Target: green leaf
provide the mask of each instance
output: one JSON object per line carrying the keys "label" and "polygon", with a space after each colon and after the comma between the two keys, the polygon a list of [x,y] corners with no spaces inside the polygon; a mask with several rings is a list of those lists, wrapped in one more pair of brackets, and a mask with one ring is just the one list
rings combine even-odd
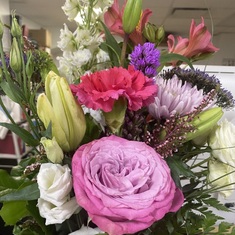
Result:
{"label": "green leaf", "polygon": [[35,139],[33,135],[28,131],[18,125],[13,124],[9,123],[2,123],[1,121],[0,126],[4,126],[5,127],[13,132],[23,140],[23,142],[30,146],[31,146],[35,147],[39,145],[39,140]]}
{"label": "green leaf", "polygon": [[[7,194],[0,196],[0,201],[9,201],[26,200],[34,200],[38,199],[40,195],[37,183],[35,182],[28,182],[20,186],[22,187],[18,189],[11,189]],[[27,184],[32,183],[29,185]]]}
{"label": "green leaf", "polygon": [[105,50],[105,45],[106,47],[106,51],[108,52],[110,59],[112,62],[114,66],[120,66],[121,48],[116,40],[112,35],[109,30],[103,22],[100,22],[102,25],[104,29],[106,41],[106,43],[103,43],[101,46],[101,48]]}
{"label": "green leaf", "polygon": [[8,172],[2,169],[0,169],[0,194],[2,190],[5,189],[11,188],[12,189],[16,189],[25,181],[22,179],[18,178],[14,178],[9,175]]}
{"label": "green leaf", "polygon": [[212,198],[205,199],[202,201],[208,205],[213,207],[217,209],[217,210],[229,212],[230,210],[216,199],[217,198],[210,197]]}
{"label": "green leaf", "polygon": [[0,211],[0,215],[4,221],[5,223],[5,225],[13,225],[15,224],[24,217],[28,215],[28,212],[26,208],[27,202],[28,201],[12,201],[10,202],[4,202],[3,205],[2,209]]}
{"label": "green leaf", "polygon": [[169,157],[166,159],[167,163],[171,170],[171,174],[177,186],[181,188],[180,176],[191,177],[196,177],[190,169],[188,165],[181,161],[180,157],[176,156],[172,156],[174,157]]}
{"label": "green leaf", "polygon": [[0,83],[0,86],[6,95],[13,101],[19,104],[24,100],[26,99],[24,95],[24,94],[21,89],[17,86],[10,80],[7,82],[4,80]]}
{"label": "green leaf", "polygon": [[227,234],[231,234],[229,233],[228,233],[234,225],[230,223],[226,222],[221,222],[218,227],[218,234],[224,234],[222,233]]}
{"label": "green leaf", "polygon": [[90,142],[95,139],[97,139],[100,135],[102,131],[100,127],[99,128],[99,124],[95,123],[94,119],[89,115],[85,115],[86,120],[86,124],[87,128],[86,127],[86,132],[83,139],[81,144],[84,144]]}
{"label": "green leaf", "polygon": [[194,68],[192,64],[189,59],[181,55],[173,53],[168,53],[170,54],[162,54],[160,58],[161,65],[162,64],[167,64],[173,61],[180,61],[184,62],[189,65],[189,66],[193,71],[194,69]]}

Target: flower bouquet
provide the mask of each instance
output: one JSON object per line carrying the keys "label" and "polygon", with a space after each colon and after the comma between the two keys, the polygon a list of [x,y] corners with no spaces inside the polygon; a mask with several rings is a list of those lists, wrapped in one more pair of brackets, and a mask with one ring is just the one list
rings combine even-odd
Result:
{"label": "flower bouquet", "polygon": [[[134,234],[139,235],[162,234],[235,234],[235,228],[212,210],[230,211],[213,196],[216,191],[227,197],[233,192],[235,180],[235,126],[223,117],[223,111],[234,107],[234,101],[230,92],[224,89],[218,79],[194,68],[192,62],[206,58],[219,50],[211,43],[211,35],[203,21],[198,25],[192,20],[189,38],[178,37],[177,42],[172,34],[168,36],[168,50],[160,50],[160,45],[165,37],[163,25],[159,27],[149,22],[150,9],[142,10],[142,0],[127,0],[123,7],[119,6],[118,0],[100,0],[74,1],[66,0],[63,9],[69,20],[77,22],[77,29],[73,32],[64,24],[58,45],[62,52],[57,70],[51,58],[30,46],[26,47],[22,37],[21,30],[14,16],[10,30],[13,38],[11,50],[9,55],[3,52],[2,40],[0,44],[1,60],[0,80],[1,94],[7,96],[13,101],[19,104],[30,128],[26,130],[15,123],[1,99],[1,106],[11,122],[0,124],[18,135],[32,150],[10,173],[0,169],[0,201],[2,205],[0,215],[7,225],[12,226],[14,235],[33,234],[82,235],[106,234],[113,235]],[[2,39],[4,25],[0,23],[0,35]],[[214,232],[216,226],[218,231]]]}

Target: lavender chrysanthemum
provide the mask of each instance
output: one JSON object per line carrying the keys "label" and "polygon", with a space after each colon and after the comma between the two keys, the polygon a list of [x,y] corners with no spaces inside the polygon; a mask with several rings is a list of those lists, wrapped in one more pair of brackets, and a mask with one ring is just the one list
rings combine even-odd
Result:
{"label": "lavender chrysanthemum", "polygon": [[150,43],[148,42],[141,45],[140,44],[136,46],[135,47],[133,51],[130,55],[131,60],[130,63],[131,64],[135,67],[136,70],[140,70],[141,71],[148,77],[154,77],[157,73],[156,69],[160,66],[160,62],[159,60],[160,56],[160,52],[157,48],[156,50],[154,43]]}
{"label": "lavender chrysanthemum", "polygon": [[178,114],[178,115],[183,116],[192,112],[196,110],[194,109],[199,106],[202,102],[204,97],[202,89],[198,90],[196,86],[192,87],[191,83],[186,82],[183,84],[182,80],[178,79],[179,78],[175,75],[170,79],[166,80],[159,76],[156,77],[156,84],[158,84],[158,92],[155,98],[155,102],[149,105],[148,109],[150,114],[155,118],[169,118],[170,116]]}
{"label": "lavender chrysanthemum", "polygon": [[220,107],[228,109],[233,108],[235,107],[235,100],[231,92],[223,88],[221,83],[220,80],[213,75],[210,75],[204,72],[197,69],[195,70],[187,69],[187,70],[179,68],[175,68],[170,70],[163,73],[163,77],[166,79],[171,79],[174,74],[178,76],[178,78],[184,82],[188,82],[192,84],[192,86],[193,86],[197,85],[198,89],[203,89],[204,94],[208,94],[211,90],[215,90],[216,92],[217,99],[216,100],[216,104]]}

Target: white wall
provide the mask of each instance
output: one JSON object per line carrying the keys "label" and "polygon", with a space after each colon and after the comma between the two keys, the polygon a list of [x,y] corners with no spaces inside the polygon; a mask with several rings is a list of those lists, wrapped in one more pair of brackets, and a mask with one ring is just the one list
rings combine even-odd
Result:
{"label": "white wall", "polygon": [[214,36],[213,40],[213,44],[217,47],[221,49],[213,55],[214,56],[210,58],[210,64],[219,65],[226,65],[235,66],[235,49],[234,44],[235,38],[235,34],[229,33],[227,34],[223,33],[225,34],[221,34]]}

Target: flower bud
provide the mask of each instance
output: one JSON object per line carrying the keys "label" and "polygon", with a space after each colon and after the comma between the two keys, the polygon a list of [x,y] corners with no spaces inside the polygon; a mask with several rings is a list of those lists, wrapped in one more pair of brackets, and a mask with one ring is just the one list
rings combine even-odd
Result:
{"label": "flower bud", "polygon": [[14,14],[12,17],[11,33],[13,37],[17,37],[17,38],[21,36],[22,34],[22,30],[19,24],[18,23],[17,19],[16,18]]}
{"label": "flower bud", "polygon": [[0,18],[0,39],[2,39],[4,30],[4,26]]}
{"label": "flower bud", "polygon": [[156,39],[155,35],[156,35],[157,28],[156,25],[152,24],[148,22],[147,24],[146,22],[143,32],[144,37],[150,42],[155,43]]}
{"label": "flower bud", "polygon": [[221,107],[216,107],[204,111],[195,117],[191,124],[197,129],[195,131],[191,133],[187,133],[186,140],[187,141],[191,140],[200,136],[207,134],[209,135],[209,131],[214,127],[221,118],[223,116],[223,112]]}
{"label": "flower bud", "polygon": [[123,29],[125,33],[129,34],[133,32],[138,24],[141,16],[142,8],[142,0],[127,0],[127,2],[124,11],[122,20],[123,22]]}
{"label": "flower bud", "polygon": [[27,77],[30,78],[31,78],[34,72],[34,65],[32,59],[33,61],[32,54],[29,50],[27,53],[26,71]]}
{"label": "flower bud", "polygon": [[20,52],[16,38],[14,36],[10,52],[10,66],[15,73],[19,73],[21,71],[22,67],[22,62]]}
{"label": "flower bud", "polygon": [[144,37],[150,42],[155,43],[156,46],[160,44],[164,38],[165,36],[165,31],[163,26],[161,26],[158,28],[157,29],[156,25],[152,24],[148,22],[147,24],[146,22],[143,32]]}
{"label": "flower bud", "polygon": [[163,26],[161,26],[157,29],[156,36],[156,40],[159,45],[165,37],[165,31]]}
{"label": "flower bud", "polygon": [[40,141],[44,148],[46,152],[47,158],[53,163],[60,164],[62,162],[64,155],[62,150],[58,144],[54,136],[52,140],[44,137],[42,137]]}
{"label": "flower bud", "polygon": [[67,152],[75,150],[79,145],[83,138],[86,130],[86,123],[84,114],[82,109],[75,99],[71,91],[68,83],[66,79],[58,76],[55,72],[50,71],[47,76],[45,82],[45,88],[46,94],[43,93],[39,95],[37,103],[37,109],[38,115],[44,124],[44,126],[47,128],[51,122],[52,128],[52,135],[56,140],[59,145],[63,151]]}
{"label": "flower bud", "polygon": [[125,116],[127,105],[127,103],[125,99],[119,98],[114,104],[112,111],[108,112],[103,112],[103,114],[105,118],[106,125],[109,127],[113,134],[119,134],[120,129],[123,124]]}

